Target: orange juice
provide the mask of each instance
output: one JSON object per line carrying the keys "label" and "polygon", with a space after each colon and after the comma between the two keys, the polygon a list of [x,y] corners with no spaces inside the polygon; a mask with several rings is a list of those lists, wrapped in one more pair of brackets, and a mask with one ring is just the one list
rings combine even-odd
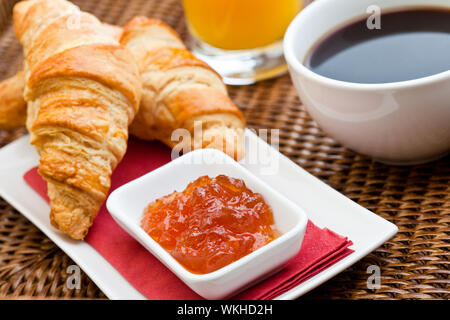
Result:
{"label": "orange juice", "polygon": [[186,16],[189,24],[190,30],[195,36],[213,47],[230,50],[257,48],[271,44],[278,40],[281,40],[289,24],[302,7],[302,0],[183,0]]}

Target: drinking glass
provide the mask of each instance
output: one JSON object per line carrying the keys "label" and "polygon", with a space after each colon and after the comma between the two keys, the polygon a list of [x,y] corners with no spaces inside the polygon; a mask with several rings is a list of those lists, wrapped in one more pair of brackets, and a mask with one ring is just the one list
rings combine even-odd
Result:
{"label": "drinking glass", "polygon": [[283,55],[282,44],[282,39],[290,22],[303,7],[303,0],[183,0],[189,31],[193,37],[193,41],[191,49],[196,56],[210,64],[223,78],[225,83],[235,85],[251,84],[257,81],[277,76],[285,72],[287,68]]}

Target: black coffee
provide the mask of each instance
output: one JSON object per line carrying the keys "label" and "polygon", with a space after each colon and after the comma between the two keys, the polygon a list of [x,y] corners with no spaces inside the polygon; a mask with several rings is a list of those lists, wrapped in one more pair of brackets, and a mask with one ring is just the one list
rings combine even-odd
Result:
{"label": "black coffee", "polygon": [[338,80],[359,83],[381,83],[403,81],[424,77],[450,70],[450,10],[443,8],[426,7],[414,9],[402,9],[381,14],[380,21],[380,29],[368,29],[366,22],[366,17],[349,22],[326,35],[311,48],[304,62],[305,66],[317,73],[326,77]]}

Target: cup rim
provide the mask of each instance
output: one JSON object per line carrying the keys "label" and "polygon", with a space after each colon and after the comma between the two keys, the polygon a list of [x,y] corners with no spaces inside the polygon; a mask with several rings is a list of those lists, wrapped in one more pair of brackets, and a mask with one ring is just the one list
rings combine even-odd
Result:
{"label": "cup rim", "polygon": [[[300,32],[298,26],[306,16],[314,14],[314,10],[318,10],[320,6],[327,6],[332,0],[316,0],[310,4],[297,14],[288,27],[283,40],[283,49],[285,58],[289,67],[301,74],[311,79],[329,86],[334,87],[356,90],[390,90],[414,87],[415,86],[430,84],[441,81],[441,80],[450,79],[450,70],[445,71],[428,76],[415,79],[394,82],[378,83],[361,83],[338,80],[323,76],[309,69],[296,57],[294,47],[296,35]],[[416,7],[419,5],[406,5],[401,7]],[[433,5],[424,0],[424,5]]]}

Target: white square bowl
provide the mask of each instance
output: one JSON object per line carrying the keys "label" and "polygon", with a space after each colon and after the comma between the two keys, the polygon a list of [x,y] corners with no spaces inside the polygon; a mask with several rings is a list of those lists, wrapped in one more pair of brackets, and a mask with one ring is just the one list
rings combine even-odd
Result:
{"label": "white square bowl", "polygon": [[[304,210],[272,188],[223,152],[212,149],[201,149],[189,153],[147,174],[124,185],[112,192],[107,201],[107,207],[111,215],[119,225],[138,241],[194,291],[203,297],[209,299],[222,299],[235,294],[281,268],[285,263],[299,252],[308,220]],[[186,269],[144,231],[140,225],[144,210],[149,203],[174,191],[183,191],[189,183],[204,175],[214,177],[221,174],[244,180],[249,189],[262,195],[273,211],[275,225],[282,235],[268,244],[232,263],[222,268],[207,274],[193,274]]]}

